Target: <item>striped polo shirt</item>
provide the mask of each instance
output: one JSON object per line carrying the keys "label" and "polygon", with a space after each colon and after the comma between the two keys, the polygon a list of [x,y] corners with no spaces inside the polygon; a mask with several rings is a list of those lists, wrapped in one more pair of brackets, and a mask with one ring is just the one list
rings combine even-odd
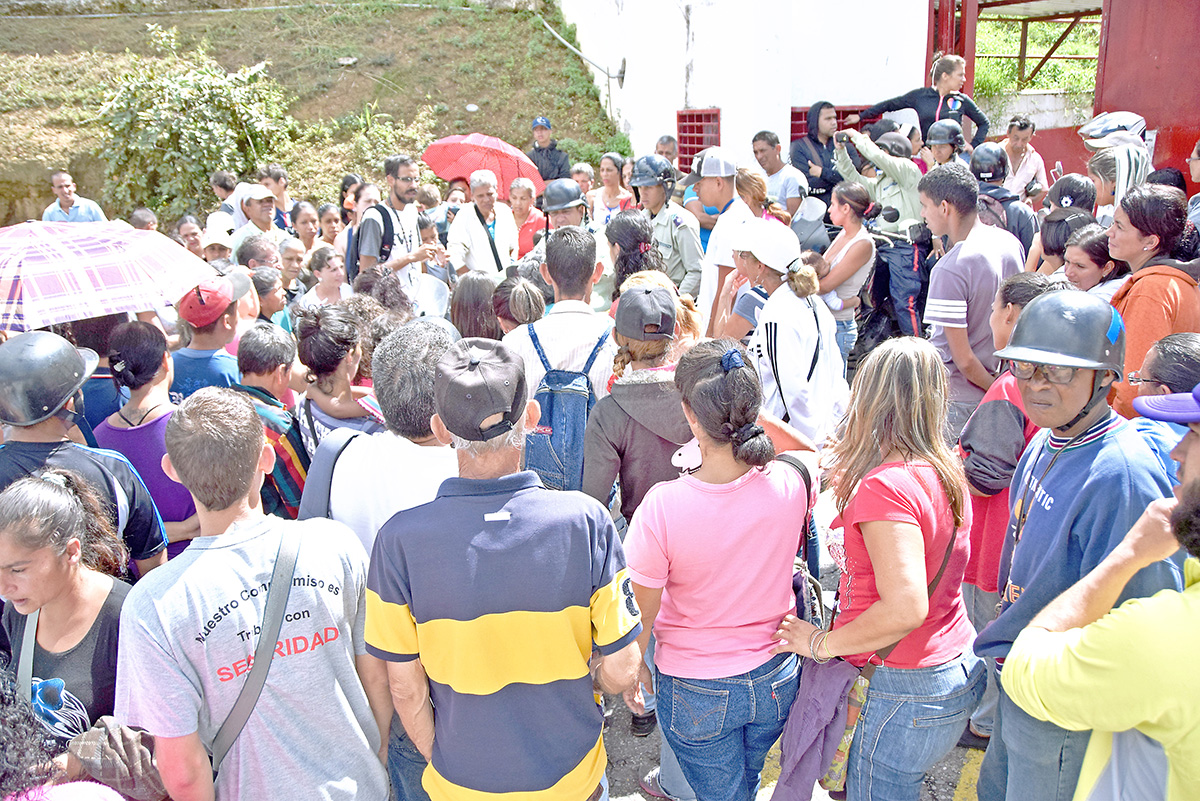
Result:
{"label": "striped polo shirt", "polygon": [[583,493],[547,491],[534,473],[526,471],[491,480],[448,479],[433,502],[397,513],[381,529],[374,546],[368,578],[366,630],[367,651],[387,661],[423,660],[436,713],[432,760],[422,782],[431,799],[487,799],[517,792],[521,801],[584,801],[598,786],[607,764],[602,735],[603,716],[594,696],[588,662],[593,649],[608,655],[628,646],[641,631],[640,615],[633,597],[622,548],[606,508]]}

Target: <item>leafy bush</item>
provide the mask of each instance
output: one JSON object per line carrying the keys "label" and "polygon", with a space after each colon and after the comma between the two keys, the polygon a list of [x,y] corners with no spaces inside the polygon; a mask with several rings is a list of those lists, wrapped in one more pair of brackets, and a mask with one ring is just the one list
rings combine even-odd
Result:
{"label": "leafy bush", "polygon": [[[259,165],[277,161],[289,171],[291,195],[300,198],[326,199],[336,197],[342,176],[350,171],[381,181],[382,160],[395,152],[419,156],[433,138],[435,109],[423,105],[409,124],[398,124],[372,104],[359,113],[330,122],[301,125],[288,115],[286,92],[268,76],[266,63],[229,73],[200,51],[179,54],[172,30],[149,26],[151,37],[164,57],[158,59],[131,57],[133,64],[99,114],[109,136],[99,152],[106,163],[105,201],[123,213],[145,205],[167,219],[215,205],[208,181],[213,170],[225,169],[252,181]],[[426,173],[421,180],[433,180],[433,173]]]}
{"label": "leafy bush", "polygon": [[101,152],[106,162],[105,195],[110,204],[125,212],[143,204],[170,218],[199,207],[201,199],[212,195],[207,183],[211,170],[227,169],[237,174],[248,174],[274,154],[296,131],[296,122],[287,114],[285,92],[268,76],[265,62],[230,73],[199,51],[183,54],[177,53],[173,32],[149,25],[151,38],[160,44],[165,56],[159,60],[133,57],[131,69],[99,112],[109,137]]}
{"label": "leafy bush", "polygon": [[[1022,84],[1018,79],[1018,60],[1014,58],[982,58],[976,57],[974,95],[985,98],[1012,94],[1023,89],[1064,90],[1079,92],[1094,92],[1097,62],[1091,59],[1051,60],[1040,70],[1034,80]],[[999,21],[980,21],[977,31],[977,53],[1013,55],[1020,53],[1020,26],[1017,22]],[[1061,34],[1065,23],[1030,23],[1027,46],[1026,74],[1032,70]],[[1096,56],[1099,48],[1099,26],[1081,23],[1058,49],[1056,55]]]}

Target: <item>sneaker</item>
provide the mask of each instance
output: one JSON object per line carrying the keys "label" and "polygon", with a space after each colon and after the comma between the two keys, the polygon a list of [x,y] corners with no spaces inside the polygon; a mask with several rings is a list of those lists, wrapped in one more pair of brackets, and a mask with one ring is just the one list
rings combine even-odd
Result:
{"label": "sneaker", "polygon": [[646,737],[654,730],[657,725],[656,713],[652,711],[645,714],[632,714],[630,730],[632,735],[636,737]]}
{"label": "sneaker", "polygon": [[653,798],[668,799],[672,799],[661,787],[659,783],[659,778],[660,768],[655,766],[646,776],[639,780],[638,784],[641,790]]}
{"label": "sneaker", "polygon": [[959,739],[957,746],[965,748],[986,751],[990,738],[985,736],[980,735],[974,732],[968,723]]}

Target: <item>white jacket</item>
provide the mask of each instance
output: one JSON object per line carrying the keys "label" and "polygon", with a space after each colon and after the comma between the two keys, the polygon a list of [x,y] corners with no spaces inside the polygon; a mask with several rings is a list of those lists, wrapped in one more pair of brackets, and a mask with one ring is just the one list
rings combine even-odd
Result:
{"label": "white jacket", "polygon": [[760,312],[759,322],[750,339],[748,350],[754,359],[762,382],[765,408],[808,436],[818,448],[823,446],[847,408],[849,397],[849,388],[843,376],[844,366],[835,337],[836,323],[825,303],[817,295],[799,299],[786,283],[772,293]]}
{"label": "white jacket", "polygon": [[449,227],[447,247],[450,262],[456,271],[465,266],[469,269],[491,274],[499,273],[518,258],[518,243],[519,233],[511,209],[498,201],[494,206],[495,220],[495,244],[501,263],[499,271],[488,240],[487,228],[480,222],[479,216],[473,203],[462,206]]}

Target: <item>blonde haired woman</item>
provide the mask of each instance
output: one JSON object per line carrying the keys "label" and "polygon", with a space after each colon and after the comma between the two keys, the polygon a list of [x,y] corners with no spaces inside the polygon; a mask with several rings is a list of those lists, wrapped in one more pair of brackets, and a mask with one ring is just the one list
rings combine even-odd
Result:
{"label": "blonde haired woman", "polygon": [[876,348],[858,369],[842,436],[833,448],[832,486],[844,533],[845,561],[839,589],[839,612],[829,633],[788,615],[780,626],[778,652],[794,652],[821,662],[838,656],[858,667],[877,664],[851,745],[847,770],[847,797],[851,800],[917,801],[926,771],[953,748],[985,690],[985,664],[971,651],[975,632],[967,616],[960,586],[968,558],[971,508],[964,472],[958,456],[945,443],[947,373],[935,348],[923,339],[908,337],[889,340]]}
{"label": "blonde haired woman", "polygon": [[735,188],[737,193],[750,209],[755,218],[772,218],[786,225],[790,225],[792,217],[782,205],[769,198],[766,180],[760,173],[739,166],[735,176]]}

